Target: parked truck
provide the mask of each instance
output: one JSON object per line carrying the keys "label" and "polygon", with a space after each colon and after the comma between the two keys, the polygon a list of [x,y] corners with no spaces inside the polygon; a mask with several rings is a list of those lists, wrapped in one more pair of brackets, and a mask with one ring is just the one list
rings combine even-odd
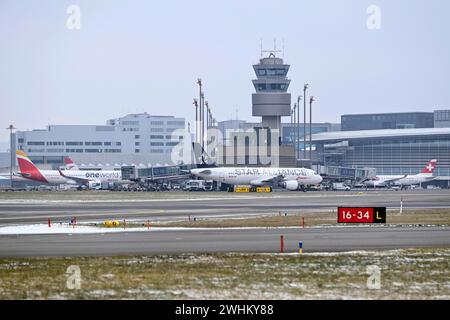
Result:
{"label": "parked truck", "polygon": [[212,181],[200,180],[189,180],[186,184],[184,188],[185,191],[212,191],[213,187],[213,183]]}

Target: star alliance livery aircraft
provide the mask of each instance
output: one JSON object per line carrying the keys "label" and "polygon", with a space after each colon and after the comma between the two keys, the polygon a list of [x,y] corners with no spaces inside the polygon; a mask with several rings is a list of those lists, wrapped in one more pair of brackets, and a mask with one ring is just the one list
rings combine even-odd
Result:
{"label": "star alliance livery aircraft", "polygon": [[277,185],[288,190],[298,190],[299,188],[303,189],[305,186],[319,184],[324,179],[313,170],[304,168],[273,168],[267,167],[249,168],[227,167],[223,167],[221,168],[210,168],[194,169],[190,170],[190,173],[206,180],[212,180],[233,185],[249,185],[254,186]]}
{"label": "star alliance livery aircraft", "polygon": [[18,175],[30,180],[37,181],[48,184],[81,184],[89,186],[100,183],[105,182],[119,183],[122,182],[121,171],[105,170],[78,170],[74,169],[61,171],[62,170],[41,170],[34,165],[25,152],[17,149],[16,154],[20,171]]}

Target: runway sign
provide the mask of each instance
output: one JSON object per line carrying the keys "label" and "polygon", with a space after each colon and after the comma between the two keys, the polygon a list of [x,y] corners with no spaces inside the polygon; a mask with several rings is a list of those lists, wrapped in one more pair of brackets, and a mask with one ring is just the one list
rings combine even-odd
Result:
{"label": "runway sign", "polygon": [[386,207],[338,207],[338,223],[386,223]]}

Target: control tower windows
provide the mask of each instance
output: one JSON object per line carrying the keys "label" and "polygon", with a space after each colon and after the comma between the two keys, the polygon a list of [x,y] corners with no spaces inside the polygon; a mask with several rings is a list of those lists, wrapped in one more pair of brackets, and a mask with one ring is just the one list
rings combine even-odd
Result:
{"label": "control tower windows", "polygon": [[287,69],[277,68],[262,68],[257,70],[257,75],[260,76],[286,76],[287,74]]}
{"label": "control tower windows", "polygon": [[286,91],[288,87],[288,85],[286,84],[273,84],[259,83],[261,84],[257,84],[257,91],[268,91],[266,90],[275,91]]}

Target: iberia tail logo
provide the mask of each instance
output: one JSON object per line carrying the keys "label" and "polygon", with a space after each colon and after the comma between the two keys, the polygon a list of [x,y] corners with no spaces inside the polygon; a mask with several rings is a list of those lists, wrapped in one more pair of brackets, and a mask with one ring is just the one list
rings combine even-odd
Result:
{"label": "iberia tail logo", "polygon": [[16,155],[21,175],[25,178],[32,180],[48,183],[47,179],[44,177],[40,171],[33,163],[29,158],[25,152],[20,150],[16,150]]}

